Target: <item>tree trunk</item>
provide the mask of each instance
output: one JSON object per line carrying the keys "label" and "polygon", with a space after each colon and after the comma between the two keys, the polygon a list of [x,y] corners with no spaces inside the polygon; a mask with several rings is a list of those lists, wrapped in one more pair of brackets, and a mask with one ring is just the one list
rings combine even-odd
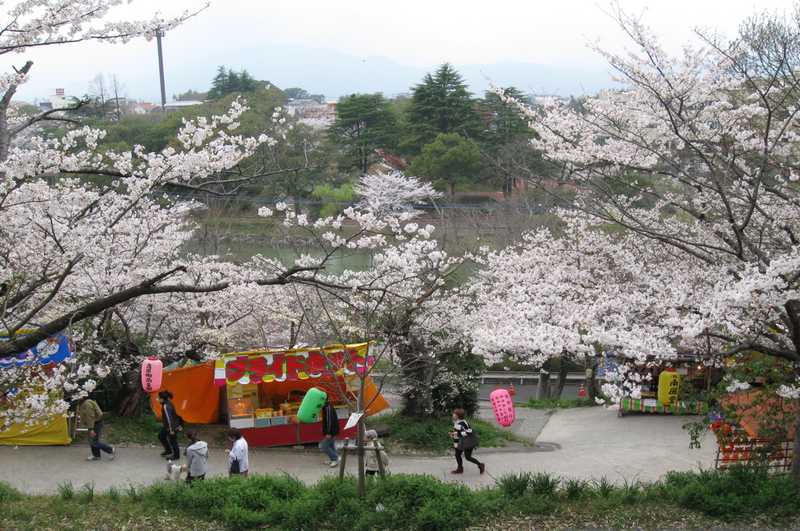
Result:
{"label": "tree trunk", "polygon": [[559,371],[556,391],[554,395],[555,399],[559,399],[562,397],[563,389],[564,389],[568,374],[567,373],[567,365],[566,360],[562,357],[559,361]]}
{"label": "tree trunk", "polygon": [[[366,494],[365,463],[365,452],[364,447],[365,435],[364,416],[362,415],[357,425],[357,449],[358,463],[357,486],[357,494],[362,500]],[[357,399],[357,413],[363,413],[365,406],[364,402],[365,384],[366,379],[362,377],[360,381],[359,393]]]}
{"label": "tree trunk", "polygon": [[141,387],[137,386],[132,393],[128,394],[126,398],[123,400],[118,408],[118,415],[124,417],[129,417],[136,416],[139,412],[141,403],[145,394]]}
{"label": "tree trunk", "polygon": [[795,419],[795,434],[793,446],[793,458],[791,470],[791,476],[795,482],[800,483],[800,411]]}
{"label": "tree trunk", "polygon": [[542,369],[539,373],[537,387],[536,399],[541,400],[549,398],[549,373]]}
{"label": "tree trunk", "polygon": [[593,402],[598,395],[596,380],[596,374],[597,358],[594,357],[587,360],[587,366],[585,376],[584,387],[587,393],[587,397]]}

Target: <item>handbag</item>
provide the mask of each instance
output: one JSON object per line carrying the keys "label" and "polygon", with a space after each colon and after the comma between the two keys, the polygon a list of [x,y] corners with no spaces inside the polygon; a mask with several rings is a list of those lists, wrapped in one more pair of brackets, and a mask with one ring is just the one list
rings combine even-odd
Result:
{"label": "handbag", "polygon": [[229,473],[232,474],[239,474],[241,473],[240,468],[240,463],[238,459],[234,457],[231,463],[230,464]]}
{"label": "handbag", "polygon": [[478,446],[478,439],[477,434],[473,431],[460,438],[458,444],[458,449],[463,451],[466,450],[471,450]]}

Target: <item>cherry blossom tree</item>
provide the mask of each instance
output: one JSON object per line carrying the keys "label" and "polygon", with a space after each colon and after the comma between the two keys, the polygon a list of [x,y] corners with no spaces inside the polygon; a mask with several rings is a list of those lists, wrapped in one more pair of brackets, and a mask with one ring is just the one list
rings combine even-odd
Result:
{"label": "cherry blossom tree", "polygon": [[[0,389],[4,406],[0,415],[0,427],[8,422],[33,419],[66,411],[69,399],[86,395],[118,362],[130,363],[104,335],[111,328],[124,329],[127,337],[178,341],[182,338],[152,331],[159,316],[174,308],[179,294],[215,293],[232,288],[286,284],[314,268],[285,268],[275,261],[257,258],[258,266],[225,264],[214,257],[197,257],[182,250],[195,228],[187,215],[200,204],[179,200],[165,192],[176,187],[224,194],[225,186],[236,186],[249,177],[229,174],[260,147],[277,141],[271,136],[246,137],[235,133],[248,106],[237,99],[226,113],[184,121],[173,145],[156,154],[136,145],[129,152],[97,148],[105,132],[87,127],[70,127],[59,137],[37,133],[34,126],[46,120],[68,120],[57,110],[27,117],[14,112],[11,104],[19,85],[25,81],[34,64],[29,61],[0,80],[0,307],[0,326],[6,339],[0,342],[0,356],[7,357],[25,352],[53,334],[67,329],[79,346],[80,354],[62,366],[45,370],[34,367],[15,368],[0,372]],[[106,14],[122,0],[31,0],[14,4],[7,13],[8,20],[0,34],[0,54],[88,40],[124,43],[137,36],[148,38],[187,19],[191,12],[172,19],[155,18],[142,22],[106,22]],[[218,319],[242,318],[229,311],[218,313]],[[209,322],[203,331],[221,328],[220,322]],[[209,300],[192,300],[193,304],[209,304]],[[204,315],[202,308],[191,315]],[[96,177],[97,184],[84,177]],[[143,296],[142,305],[133,302]]]}
{"label": "cherry blossom tree", "polygon": [[[538,135],[532,144],[565,169],[567,176],[581,188],[574,208],[626,234],[631,246],[657,246],[659,255],[667,253],[680,259],[656,264],[657,277],[645,276],[661,301],[664,292],[683,291],[683,297],[666,297],[673,302],[658,308],[664,324],[643,328],[641,318],[619,321],[618,333],[640,334],[642,341],[659,337],[673,344],[707,338],[724,357],[754,351],[789,361],[795,378],[800,362],[800,297],[798,293],[798,169],[797,165],[800,80],[800,10],[797,5],[792,18],[766,14],[744,21],[737,36],[730,40],[698,31],[697,44],[685,47],[681,56],[671,57],[641,21],[616,10],[617,22],[630,39],[631,49],[620,54],[597,48],[617,72],[621,87],[587,99],[578,107],[553,103],[537,109],[520,106]],[[617,295],[629,305],[642,304],[647,290],[621,290]],[[796,397],[797,383],[781,387],[783,396]],[[800,479],[800,459],[794,460],[793,474]],[[800,438],[795,453],[800,456]]]}
{"label": "cherry blossom tree", "polygon": [[[356,188],[362,199],[358,205],[347,209],[339,216],[314,219],[284,203],[259,209],[260,216],[277,218],[288,232],[305,236],[314,245],[301,253],[295,263],[296,267],[313,269],[313,282],[296,282],[284,289],[294,297],[287,307],[301,312],[297,341],[313,344],[348,343],[375,340],[371,353],[374,364],[354,376],[356,395],[350,406],[356,412],[366,411],[370,404],[364,401],[366,378],[375,377],[375,368],[380,366],[379,389],[390,379],[399,378],[402,384],[404,413],[416,416],[443,414],[437,409],[436,388],[443,394],[476,391],[476,382],[448,369],[445,358],[468,350],[462,328],[455,326],[467,300],[451,280],[468,257],[448,255],[434,237],[434,226],[419,222],[414,205],[439,196],[430,185],[398,173],[363,176]],[[333,257],[355,252],[366,254],[370,259],[369,268],[335,273],[326,269]],[[364,419],[358,423],[359,469],[359,492],[364,493]],[[348,400],[348,394],[341,390],[340,398]],[[264,307],[262,313],[272,311],[272,307]]]}

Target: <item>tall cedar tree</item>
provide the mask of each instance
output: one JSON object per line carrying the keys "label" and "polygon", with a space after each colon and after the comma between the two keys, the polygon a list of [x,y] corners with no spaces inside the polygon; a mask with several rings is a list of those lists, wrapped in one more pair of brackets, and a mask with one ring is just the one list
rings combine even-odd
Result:
{"label": "tall cedar tree", "polygon": [[373,94],[355,94],[342,98],[337,105],[335,121],[329,133],[334,142],[342,147],[347,159],[347,166],[357,168],[363,173],[367,173],[376,149],[381,148],[393,148],[396,144],[397,138],[396,134],[397,128],[396,118],[388,102],[380,92]]}
{"label": "tall cedar tree", "polygon": [[221,98],[229,94],[237,92],[252,92],[256,90],[257,82],[245,69],[240,72],[226,69],[224,66],[219,66],[216,74],[212,81],[212,85],[211,89],[208,93],[208,98],[213,100]]}
{"label": "tall cedar tree", "polygon": [[411,153],[419,153],[424,145],[432,142],[439,133],[457,133],[468,138],[475,138],[484,130],[480,117],[475,108],[475,103],[467,89],[462,77],[449,63],[444,63],[432,74],[428,73],[420,84],[413,88],[412,100],[407,110],[408,136],[404,142],[404,147]]}

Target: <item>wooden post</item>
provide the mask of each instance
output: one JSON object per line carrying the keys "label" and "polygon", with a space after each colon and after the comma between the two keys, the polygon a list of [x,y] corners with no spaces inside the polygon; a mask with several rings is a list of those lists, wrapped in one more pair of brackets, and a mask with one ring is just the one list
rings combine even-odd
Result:
{"label": "wooden post", "polygon": [[339,478],[340,480],[344,479],[344,470],[347,465],[347,450],[350,445],[350,439],[344,439],[344,445],[342,448],[342,457],[339,461]]}
{"label": "wooden post", "polygon": [[386,474],[385,471],[384,464],[383,464],[380,452],[381,448],[379,444],[373,443],[375,449],[378,466],[380,476],[384,479]]}
{"label": "wooden post", "polygon": [[342,455],[340,461],[339,479],[342,480],[344,479],[344,476],[346,465],[347,456],[350,438],[346,438],[343,448]]}

